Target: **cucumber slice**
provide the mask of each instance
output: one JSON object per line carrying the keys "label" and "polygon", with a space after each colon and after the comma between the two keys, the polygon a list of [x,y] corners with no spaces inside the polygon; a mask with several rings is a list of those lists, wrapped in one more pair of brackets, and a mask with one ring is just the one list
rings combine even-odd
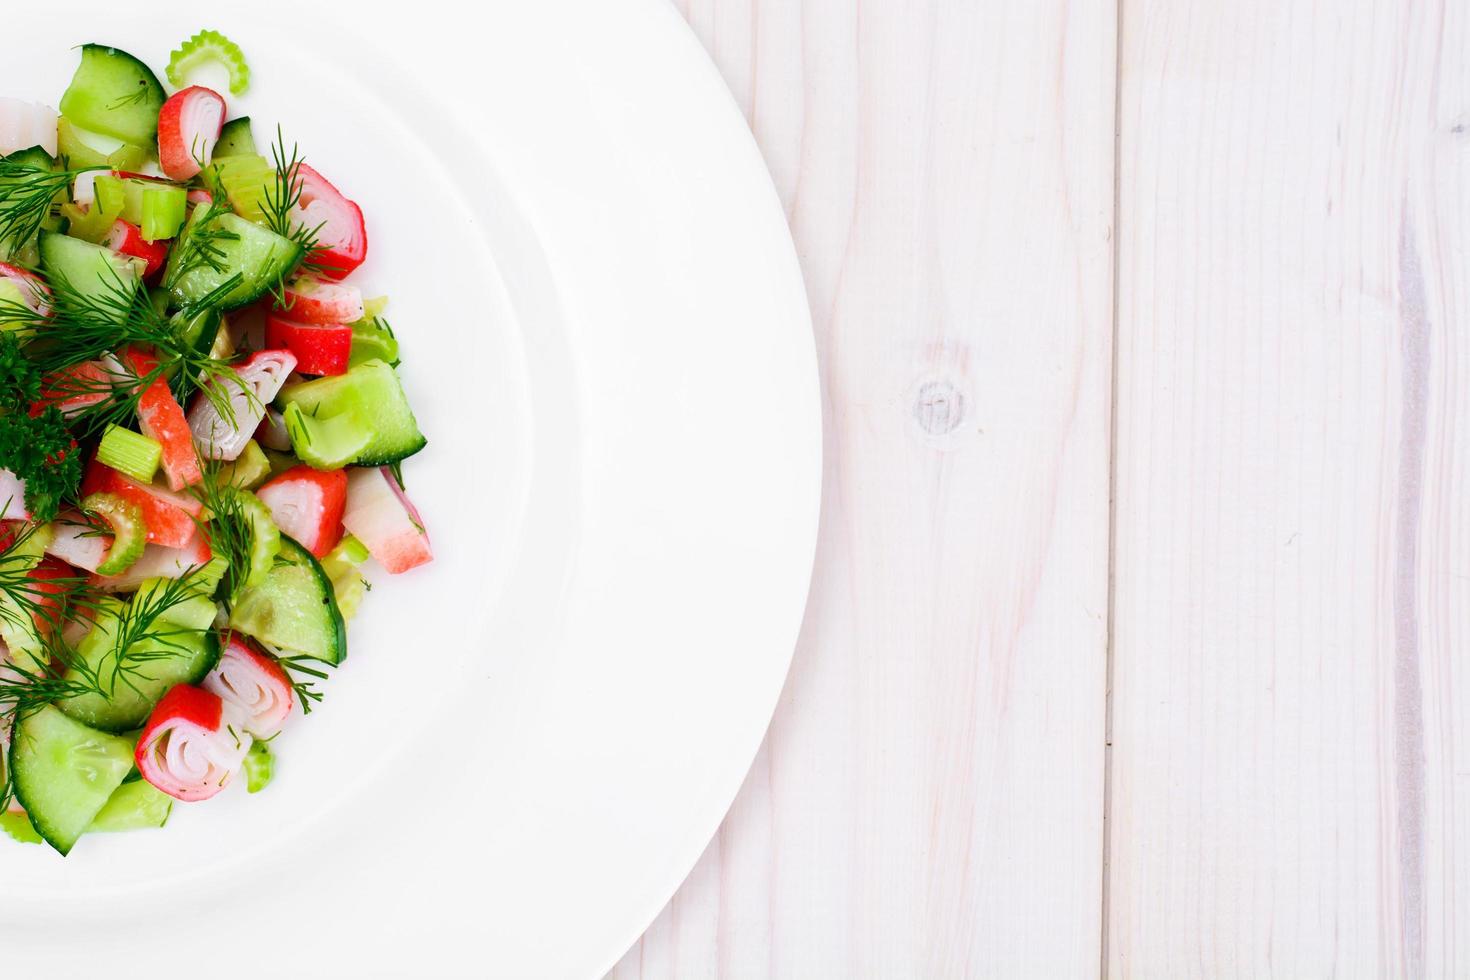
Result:
{"label": "cucumber slice", "polygon": [[3,157],[6,162],[14,163],[42,170],[55,170],[55,161],[41,146],[34,146],[24,149],[15,151]]}
{"label": "cucumber slice", "polygon": [[255,156],[257,152],[249,117],[245,116],[227,121],[223,126],[219,139],[213,152],[212,159],[242,155]]}
{"label": "cucumber slice", "polygon": [[158,116],[165,99],[165,93],[157,78],[145,64],[122,50],[96,44],[85,44],[82,49],[81,62],[59,105],[61,115],[81,127],[122,140],[127,143],[144,147],[156,144]]}
{"label": "cucumber slice", "polygon": [[63,856],[69,852],[134,766],[134,745],[130,739],[92,729],[48,705],[16,721],[9,758],[16,795],[40,835]]}
{"label": "cucumber slice", "polygon": [[[219,656],[219,640],[209,628],[215,616],[214,602],[200,596],[174,605],[159,615],[150,629],[153,635],[130,646],[127,655],[140,659],[134,669],[116,679],[108,696],[93,692],[58,702],[58,708],[69,717],[102,731],[121,732],[143,725],[155,704],[175,685],[197,683],[212,669]],[[124,609],[123,602],[109,597],[100,599],[92,629],[78,645],[76,652],[90,670],[106,681],[114,676],[116,665],[115,639]],[[66,676],[74,679],[78,672],[73,668]],[[140,589],[140,597],[150,594],[146,589]]]}
{"label": "cucumber slice", "polygon": [[144,264],[142,260],[122,255],[104,247],[64,235],[42,231],[39,240],[41,266],[47,277],[64,279],[74,290],[86,297],[113,302],[122,294],[130,295],[138,288]]}
{"label": "cucumber slice", "polygon": [[284,533],[280,538],[281,550],[264,584],[244,590],[235,602],[229,621],[230,626],[269,645],[336,665],[344,659],[347,652],[344,622],[335,600],[331,582],[317,560],[304,548]]}
{"label": "cucumber slice", "polygon": [[355,411],[373,433],[372,440],[351,460],[358,465],[368,466],[386,465],[406,458],[423,449],[427,441],[419,429],[398,377],[393,368],[381,360],[370,360],[351,368],[344,374],[324,377],[288,386],[283,389],[278,400],[283,406],[298,405],[305,414],[325,421],[342,414]]}
{"label": "cucumber slice", "polygon": [[233,238],[216,238],[211,244],[219,260],[219,270],[207,265],[198,265],[185,272],[179,267],[180,257],[191,251],[189,244],[191,236],[198,233],[207,208],[195,208],[190,220],[171,252],[165,278],[177,303],[183,305],[196,301],[222,285],[234,274],[242,276],[241,283],[225,297],[220,305],[225,310],[241,307],[259,298],[286,275],[303,258],[302,246],[234,214],[218,214],[209,222],[214,229]]}
{"label": "cucumber slice", "polygon": [[173,799],[143,780],[126,781],[115,791],[95,817],[87,832],[120,832],[163,827],[170,815]]}

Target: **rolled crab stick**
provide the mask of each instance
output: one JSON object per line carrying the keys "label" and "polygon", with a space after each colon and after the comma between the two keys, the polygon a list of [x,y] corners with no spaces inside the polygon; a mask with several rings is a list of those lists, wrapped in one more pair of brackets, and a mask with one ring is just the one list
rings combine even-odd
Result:
{"label": "rolled crab stick", "polygon": [[341,280],[365,261],[368,249],[368,238],[363,213],[358,205],[346,197],[320,173],[305,163],[300,163],[297,170],[295,187],[300,191],[299,202],[291,211],[292,221],[308,228],[316,228],[318,247],[311,255],[312,262],[321,268],[323,275],[336,280]]}
{"label": "rolled crab stick", "polygon": [[[273,400],[297,363],[295,356],[287,350],[265,350],[257,352],[232,369],[233,379],[210,379],[205,385],[212,390],[198,394],[187,416],[195,444],[205,458],[227,461],[236,460],[257,429],[269,402]],[[228,400],[229,418],[222,414],[217,402]]]}
{"label": "rolled crab stick", "polygon": [[253,741],[236,709],[211,691],[189,685],[178,685],[171,689],[154,708],[140,735],[135,752],[135,762],[142,777],[157,789],[181,801],[192,802],[208,799],[222,790],[240,769]]}
{"label": "rolled crab stick", "polygon": [[[34,272],[0,261],[0,280],[10,283],[15,289],[21,303],[32,312],[42,317],[48,317],[51,312],[51,291],[42,278]],[[5,294],[0,291],[0,299]]]}
{"label": "rolled crab stick", "polygon": [[294,700],[292,683],[280,664],[242,635],[231,633],[228,637],[216,666],[203,680],[202,686],[239,710],[245,730],[258,739],[267,740],[279,733],[290,713]]}
{"label": "rolled crab stick", "polygon": [[157,128],[160,166],[169,178],[179,181],[189,181],[211,162],[213,151],[220,135],[226,112],[226,100],[218,93],[202,86],[190,86],[169,97],[160,110]]}

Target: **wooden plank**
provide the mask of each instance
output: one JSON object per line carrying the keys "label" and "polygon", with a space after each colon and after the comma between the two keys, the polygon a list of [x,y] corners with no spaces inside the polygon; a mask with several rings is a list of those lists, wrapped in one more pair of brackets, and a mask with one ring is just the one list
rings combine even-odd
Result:
{"label": "wooden plank", "polygon": [[1115,8],[1111,0],[959,0],[779,3],[759,0],[690,0],[683,9],[731,83],[770,162],[804,262],[824,373],[827,422],[825,511],[812,598],[795,665],[766,746],[726,824],[680,894],[615,971],[615,978],[1095,976],[1100,962],[1111,325]]}
{"label": "wooden plank", "polygon": [[1466,976],[1470,964],[1470,677],[1464,667],[1470,624],[1470,427],[1465,394],[1470,372],[1470,7],[1463,3],[1127,0],[1122,43],[1114,644],[1107,964],[1115,977]]}

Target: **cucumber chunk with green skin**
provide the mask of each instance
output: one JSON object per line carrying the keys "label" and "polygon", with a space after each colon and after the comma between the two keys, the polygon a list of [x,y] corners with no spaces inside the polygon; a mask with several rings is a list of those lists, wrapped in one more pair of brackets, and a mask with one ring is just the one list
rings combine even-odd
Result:
{"label": "cucumber chunk with green skin", "polygon": [[27,166],[42,170],[55,170],[55,161],[41,146],[34,146],[24,149],[15,151],[3,157],[6,162]]}
{"label": "cucumber chunk with green skin", "polygon": [[219,139],[213,151],[212,159],[236,156],[256,156],[257,151],[251,127],[250,117],[246,116],[227,121],[222,127]]}
{"label": "cucumber chunk with green skin", "polygon": [[[209,628],[215,616],[215,604],[202,596],[188,599],[166,610],[148,627],[149,636],[130,645],[125,655],[133,661],[125,673],[118,673],[116,644],[119,630],[128,628],[123,620],[127,607],[118,600],[107,596],[99,601],[93,628],[77,646],[76,656],[111,689],[107,696],[95,691],[59,701],[57,707],[69,717],[102,731],[121,732],[142,726],[155,704],[175,685],[197,683],[212,669],[219,656],[219,639]],[[75,667],[65,674],[68,679],[81,679]],[[136,597],[132,605],[134,613],[141,607]]]}
{"label": "cucumber chunk with green skin", "polygon": [[369,360],[340,375],[323,377],[285,387],[277,399],[282,406],[298,405],[303,414],[325,420],[355,411],[374,436],[351,462],[364,466],[387,465],[411,456],[424,448],[427,442],[420,430],[397,375],[393,368],[383,361]]}
{"label": "cucumber chunk with green skin", "polygon": [[304,251],[299,244],[288,240],[266,228],[229,213],[219,214],[210,223],[225,236],[214,240],[211,245],[217,254],[219,269],[197,263],[185,272],[180,263],[193,251],[189,244],[191,236],[197,233],[208,209],[197,207],[171,251],[164,280],[169,286],[176,304],[183,305],[199,300],[221,286],[234,275],[240,275],[241,282],[224,297],[220,305],[225,311],[249,304],[263,295],[302,260]]}
{"label": "cucumber chunk with green skin", "polygon": [[163,827],[170,815],[173,799],[145,781],[139,780],[125,781],[112,795],[94,818],[87,832],[92,833],[120,832]]}
{"label": "cucumber chunk with green skin", "polygon": [[76,292],[87,297],[112,302],[131,295],[139,286],[144,265],[142,260],[122,255],[104,247],[57,233],[42,231],[39,240],[39,251],[42,269],[49,279],[62,279]]}
{"label": "cucumber chunk with green skin", "polygon": [[17,799],[25,809],[36,831],[61,854],[67,855],[134,766],[134,745],[131,739],[92,729],[48,705],[21,717],[15,724],[10,751],[10,766]]}
{"label": "cucumber chunk with green skin", "polygon": [[245,589],[235,601],[229,620],[230,627],[269,645],[292,653],[335,664],[344,660],[347,652],[344,622],[336,602],[330,580],[317,560],[297,542],[283,533],[280,553],[265,582],[259,586]]}
{"label": "cucumber chunk with green skin", "polygon": [[153,72],[140,60],[118,49],[96,44],[87,44],[82,47],[81,62],[59,104],[60,114],[78,126],[139,146],[147,147],[156,143],[158,116],[165,100],[164,90]]}

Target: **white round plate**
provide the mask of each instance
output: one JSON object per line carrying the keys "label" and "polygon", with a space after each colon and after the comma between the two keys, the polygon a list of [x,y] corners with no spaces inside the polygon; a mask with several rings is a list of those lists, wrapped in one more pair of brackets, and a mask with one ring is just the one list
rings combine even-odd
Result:
{"label": "white round plate", "polygon": [[161,70],[171,46],[204,26],[239,41],[252,64],[252,90],[230,113],[251,115],[261,144],[281,132],[368,214],[371,259],[355,277],[369,295],[384,293],[403,348],[402,375],[430,447],[405,465],[406,482],[432,533],[437,562],[398,578],[381,573],[349,635],[351,653],[310,718],[295,718],[276,744],[278,779],[257,797],[236,787],[207,804],[178,805],[165,831],[85,838],[69,858],[0,840],[0,943],[7,972],[151,977],[187,968],[215,975],[594,977],[609,967],[669,897],[718,825],[755,752],[780,690],[800,622],[815,540],[820,474],[820,403],[806,301],[783,215],[746,127],[705,55],[664,0],[339,5],[263,2],[225,6],[90,1],[6,11],[0,94],[56,104],[76,62],[75,44],[116,44]]}

